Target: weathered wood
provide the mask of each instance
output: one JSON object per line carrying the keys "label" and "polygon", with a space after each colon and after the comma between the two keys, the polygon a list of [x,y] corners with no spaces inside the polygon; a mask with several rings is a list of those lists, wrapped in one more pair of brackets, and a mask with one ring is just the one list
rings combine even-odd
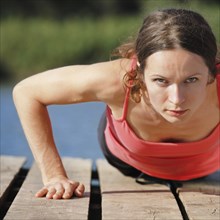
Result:
{"label": "weathered wood", "polygon": [[215,220],[219,220],[220,218],[220,170],[206,177],[190,181],[183,182],[181,187],[178,188],[177,191],[181,200],[190,219],[195,220],[193,219]]}
{"label": "weathered wood", "polygon": [[78,198],[74,197],[73,199],[65,200],[49,200],[45,198],[35,198],[34,195],[42,186],[41,176],[38,168],[35,163],[31,169],[19,192],[16,197],[5,218],[6,219],[23,219],[21,220],[30,219],[34,219],[38,220],[46,219],[50,220],[63,219],[67,220],[69,219],[73,220],[88,219],[88,215],[90,194],[90,182],[91,178],[92,162],[91,160],[73,158],[63,158],[63,162],[69,177],[74,180],[84,183],[86,189],[85,194],[83,198]]}
{"label": "weathered wood", "polygon": [[18,157],[1,155],[0,158],[0,204],[2,204],[3,203],[7,193],[9,189],[11,184],[24,163],[26,159],[23,157]]}
{"label": "weathered wood", "polygon": [[109,219],[129,219],[133,220],[152,219],[176,219],[174,220],[182,219],[182,217],[175,199],[167,186],[159,184],[153,184],[145,185],[137,184],[133,178],[127,177],[122,174],[116,169],[110,165],[104,160],[101,159],[97,161],[97,165],[100,182],[101,189],[102,203],[102,220]]}

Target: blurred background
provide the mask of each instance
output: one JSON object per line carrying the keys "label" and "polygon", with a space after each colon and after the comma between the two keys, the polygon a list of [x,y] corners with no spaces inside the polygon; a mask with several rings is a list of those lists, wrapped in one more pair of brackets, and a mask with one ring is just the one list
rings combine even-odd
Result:
{"label": "blurred background", "polygon": [[[150,12],[157,9],[172,7],[179,8],[187,8],[198,12],[204,16],[211,26],[218,42],[220,41],[220,4],[218,0],[91,0],[18,0],[0,0],[0,13],[0,68],[1,94],[0,101],[1,115],[0,121],[1,125],[0,150],[0,154],[19,155],[26,156],[28,160],[25,166],[29,167],[33,160],[31,153],[25,138],[13,104],[11,94],[13,86],[19,81],[29,76],[45,70],[59,67],[67,65],[84,64],[109,60],[112,50],[124,41],[130,36],[136,35],[144,17]],[[96,138],[96,130],[101,113],[104,111],[105,107],[102,103],[84,103],[86,104],[62,106],[52,106],[48,107],[51,118],[55,140],[61,155],[97,159],[95,158],[103,157]]]}

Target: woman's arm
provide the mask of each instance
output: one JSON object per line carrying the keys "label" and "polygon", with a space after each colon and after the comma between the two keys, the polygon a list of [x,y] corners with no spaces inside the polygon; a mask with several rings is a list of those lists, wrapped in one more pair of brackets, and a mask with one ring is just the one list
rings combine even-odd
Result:
{"label": "woman's arm", "polygon": [[47,105],[54,104],[67,104],[91,101],[106,101],[111,100],[116,81],[118,81],[117,77],[109,76],[110,73],[114,75],[115,61],[85,66],[72,66],[51,70],[30,77],[22,81],[15,86],[13,92],[13,96],[17,111],[27,139],[35,159],[41,171],[44,187],[35,195],[40,197],[43,196],[56,199],[63,198],[70,198],[74,193],[78,196],[82,196],[84,191],[84,185],[68,179],[56,147],[53,136],[50,120],[47,109]]}

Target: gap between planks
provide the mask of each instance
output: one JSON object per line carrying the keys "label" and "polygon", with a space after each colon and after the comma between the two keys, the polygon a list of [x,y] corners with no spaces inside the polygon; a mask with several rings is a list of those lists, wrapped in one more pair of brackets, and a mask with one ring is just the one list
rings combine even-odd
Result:
{"label": "gap between planks", "polygon": [[10,188],[10,186],[15,178],[17,174],[20,170],[21,168],[24,164],[26,160],[25,157],[18,157],[2,155],[0,157],[0,206],[4,200],[4,199],[7,195],[8,191]]}
{"label": "gap between planks", "polygon": [[102,220],[113,219],[122,220],[126,219],[128,220],[159,219],[163,219],[174,220],[183,219],[180,211],[176,201],[173,195],[168,186],[159,184],[153,184],[145,185],[137,184],[134,178],[125,176],[116,169],[110,165],[104,160],[97,160],[97,165],[100,182],[101,189],[102,205]]}
{"label": "gap between planks", "polygon": [[69,220],[67,219],[75,220],[88,219],[89,208],[90,192],[91,173],[92,167],[92,161],[88,159],[70,158],[62,158],[64,166],[70,179],[76,180],[85,184],[86,189],[85,194],[83,198],[75,198],[67,200],[50,200],[43,198],[35,198],[34,194],[42,187],[41,175],[38,168],[35,163],[30,170],[25,180],[14,201],[8,211],[4,219],[6,220],[19,219],[25,220],[26,219],[30,219],[34,220],[45,219],[51,220],[52,219],[62,219]]}

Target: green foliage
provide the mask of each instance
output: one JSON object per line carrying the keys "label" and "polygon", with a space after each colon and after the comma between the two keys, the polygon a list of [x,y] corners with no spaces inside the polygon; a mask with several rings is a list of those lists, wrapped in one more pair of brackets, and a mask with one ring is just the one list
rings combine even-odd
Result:
{"label": "green foliage", "polygon": [[191,1],[169,0],[158,0],[152,1],[142,0],[142,11],[138,15],[108,16],[102,16],[92,17],[85,15],[70,17],[63,19],[58,19],[42,17],[31,17],[7,16],[0,20],[1,27],[0,50],[0,68],[1,74],[4,73],[5,78],[17,81],[30,75],[49,69],[67,65],[82,64],[102,61],[110,59],[110,54],[114,48],[127,39],[130,35],[135,35],[142,22],[143,17],[150,12],[159,8],[170,7],[180,7],[189,8],[202,14],[209,22],[219,42],[219,8],[217,3],[208,5],[196,0]]}
{"label": "green foliage", "polygon": [[3,65],[10,67],[10,71],[14,72],[18,79],[23,78],[31,74],[51,68],[67,65],[82,63],[88,63],[108,60],[111,52],[120,42],[126,39],[132,29],[137,29],[135,19],[123,17],[125,18],[105,18],[101,20],[90,20],[89,18],[81,19],[71,19],[60,22],[52,20],[47,20],[38,18],[25,20],[16,18],[17,19],[11,18],[4,20],[1,24],[1,57]]}

